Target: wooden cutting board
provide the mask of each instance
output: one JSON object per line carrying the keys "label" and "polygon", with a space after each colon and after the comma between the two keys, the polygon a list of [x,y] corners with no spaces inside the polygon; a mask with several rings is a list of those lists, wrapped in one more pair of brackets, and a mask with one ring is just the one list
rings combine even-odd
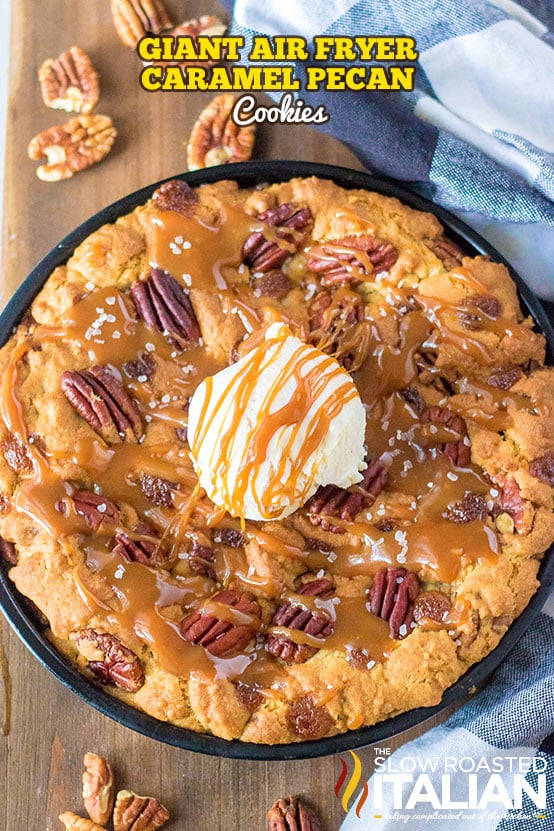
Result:
{"label": "wooden cutting board", "polygon": [[[185,143],[197,115],[212,96],[200,93],[145,93],[138,85],[139,62],[135,54],[120,43],[113,28],[108,0],[15,0],[13,10],[10,95],[8,120],[2,298],[1,306],[38,261],[75,226],[110,202],[145,185],[186,170]],[[333,790],[341,769],[338,758],[276,763],[223,760],[168,747],[137,734],[105,718],[68,691],[34,659],[0,617],[0,728],[4,722],[4,735],[0,735],[0,828],[8,830],[61,829],[57,816],[63,810],[83,811],[80,796],[83,753],[90,750],[107,756],[114,764],[120,786],[160,798],[173,815],[168,829],[250,830],[266,828],[266,810],[278,796],[301,792],[321,809],[327,830],[337,829],[345,813]],[[101,96],[97,112],[112,116],[119,134],[112,153],[102,163],[62,183],[42,183],[35,175],[36,164],[27,158],[26,146],[34,134],[67,119],[64,113],[46,109],[41,100],[36,71],[44,59],[54,57],[76,43],[87,51],[101,76]],[[305,126],[263,126],[259,130],[254,158],[312,160],[361,168],[353,155],[339,143]],[[190,1],[167,0],[177,22],[205,13],[222,13],[217,4],[208,0],[200,7]],[[374,747],[360,753],[366,775],[371,773]],[[392,748],[416,733],[387,744]]]}

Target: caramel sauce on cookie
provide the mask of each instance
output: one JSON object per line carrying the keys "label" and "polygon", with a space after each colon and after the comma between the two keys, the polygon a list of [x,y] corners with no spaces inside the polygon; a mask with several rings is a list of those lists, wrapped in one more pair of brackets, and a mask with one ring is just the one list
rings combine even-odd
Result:
{"label": "caramel sauce on cookie", "polygon": [[[113,287],[94,289],[61,314],[60,328],[37,327],[13,348],[2,381],[1,412],[6,429],[22,441],[32,462],[33,474],[21,477],[14,507],[57,538],[77,537],[89,573],[101,580],[112,600],[98,599],[77,568],[74,575],[78,591],[93,615],[130,633],[148,646],[163,669],[178,676],[206,679],[230,677],[272,696],[289,678],[279,661],[268,655],[260,638],[242,654],[229,659],[216,658],[183,638],[176,617],[194,609],[231,623],[284,635],[295,643],[344,652],[363,650],[371,661],[382,662],[396,646],[387,623],[369,612],[367,596],[336,597],[336,602],[285,592],[277,578],[255,573],[243,548],[221,547],[214,560],[215,580],[221,585],[238,586],[275,601],[290,600],[308,611],[327,615],[334,625],[333,633],[321,640],[299,630],[267,625],[229,606],[211,600],[217,583],[207,578],[173,576],[170,564],[186,552],[189,528],[227,527],[229,518],[200,492],[186,444],[149,438],[153,427],[185,428],[187,424],[186,403],[200,382],[206,378],[209,401],[211,377],[222,367],[200,342],[177,351],[169,338],[139,320],[128,294]],[[369,306],[346,347],[354,356],[354,381],[366,410],[368,459],[381,460],[389,472],[386,492],[351,521],[333,518],[341,533],[334,534],[332,545],[317,550],[294,546],[269,532],[262,522],[245,522],[241,532],[266,555],[298,562],[314,573],[321,569],[340,578],[370,577],[385,566],[404,567],[430,580],[452,583],[468,563],[493,562],[499,555],[499,542],[490,522],[478,519],[456,525],[445,517],[449,507],[462,501],[468,491],[491,501],[491,483],[477,465],[456,466],[439,450],[442,444],[465,440],[445,425],[422,424],[419,414],[401,392],[418,380],[417,354],[448,344],[456,347],[483,368],[495,362],[486,343],[459,325],[461,306],[405,291],[382,279],[379,284],[387,300]],[[30,348],[62,337],[73,343],[85,367],[97,363],[113,368],[139,407],[145,434],[139,442],[108,445],[100,436],[78,431],[69,455],[89,489],[118,504],[130,504],[140,519],[150,522],[169,553],[167,569],[126,561],[113,550],[113,527],[92,533],[85,520],[71,510],[59,511],[60,502],[69,505],[76,486],[59,476],[60,459],[31,441],[23,403],[21,362]],[[147,236],[149,263],[173,275],[183,286],[215,292],[233,301],[252,345],[259,345],[269,320],[287,320],[286,306],[274,308],[266,318],[241,266],[243,244],[250,234],[262,231],[267,240],[294,251],[270,226],[232,206],[221,204],[217,225],[169,211],[151,211]],[[472,401],[448,400],[445,407],[494,431],[506,429],[516,411],[535,407],[527,396],[494,388],[471,379],[451,379],[455,393],[472,396]],[[266,458],[269,444],[283,417],[300,423],[312,402],[299,394],[265,418],[250,449],[249,463],[238,475],[229,502],[243,494],[258,459]],[[322,405],[307,431],[314,439],[325,432],[335,411],[352,392],[352,385],[345,385]],[[161,390],[147,377],[128,375],[124,365],[147,353],[165,365]],[[516,322],[479,316],[480,331],[524,340],[530,329]],[[145,475],[166,481],[170,503],[156,504],[140,484]],[[254,364],[233,391],[237,413],[251,393],[250,379],[261,369]],[[464,267],[451,272],[471,293],[484,294],[489,290]],[[267,493],[258,495],[266,508],[281,498],[282,462]],[[460,603],[440,626],[457,629],[466,620]],[[395,327],[397,338],[384,337],[379,322],[386,318]],[[224,465],[230,436],[223,436],[217,453]],[[369,275],[373,268],[363,251],[355,254]],[[391,530],[378,530],[381,517],[392,516]],[[308,440],[297,464],[300,470],[310,455]],[[407,312],[397,308],[413,296],[418,300]],[[345,209],[361,222],[354,207]],[[332,335],[321,347],[332,347]]]}

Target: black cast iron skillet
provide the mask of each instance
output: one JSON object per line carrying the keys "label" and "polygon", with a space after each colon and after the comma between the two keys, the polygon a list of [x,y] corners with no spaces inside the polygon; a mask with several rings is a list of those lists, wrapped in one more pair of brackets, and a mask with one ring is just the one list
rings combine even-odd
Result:
{"label": "black cast iron skillet", "polygon": [[[262,760],[289,760],[328,755],[384,741],[423,722],[452,704],[461,702],[472,689],[482,684],[505,658],[539,613],[548,595],[554,574],[554,558],[551,547],[539,569],[540,587],[528,606],[510,628],[496,649],[472,668],[444,693],[440,705],[410,711],[375,725],[324,739],[286,745],[257,745],[226,740],[184,729],[158,720],[119,701],[88,680],[55,651],[25,608],[25,603],[7,576],[7,564],[0,564],[0,606],[12,627],[37,659],[83,700],[114,720],[149,737],[190,750],[223,757]],[[548,362],[553,363],[554,331],[539,302],[500,254],[474,231],[452,215],[423,198],[403,188],[396,182],[343,168],[305,162],[267,161],[245,163],[187,173],[180,177],[193,186],[215,182],[221,179],[234,179],[243,187],[252,187],[263,182],[285,181],[293,177],[315,176],[333,181],[346,189],[363,188],[396,197],[416,209],[434,213],[446,228],[449,236],[461,245],[468,255],[482,254],[506,265],[518,288],[523,310],[532,315],[548,342]],[[39,263],[16,292],[0,317],[0,345],[3,345],[54,268],[66,262],[76,247],[88,236],[104,224],[115,220],[146,201],[162,182],[158,182],[123,198],[102,210],[71,233]]]}

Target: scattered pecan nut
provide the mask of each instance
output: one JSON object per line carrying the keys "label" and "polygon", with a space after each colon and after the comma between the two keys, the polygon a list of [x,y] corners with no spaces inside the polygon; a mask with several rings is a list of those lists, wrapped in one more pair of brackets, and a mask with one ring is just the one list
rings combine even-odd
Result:
{"label": "scattered pecan nut", "polygon": [[[97,531],[102,524],[113,524],[117,522],[119,518],[119,512],[115,504],[110,500],[91,491],[81,490],[72,495],[73,508],[76,514],[83,517],[86,523],[92,531]],[[66,504],[62,502],[57,505],[60,512],[65,514],[67,510]]]}
{"label": "scattered pecan nut", "polygon": [[170,815],[166,808],[155,798],[150,796],[141,796],[131,791],[122,790],[117,793],[113,814],[113,823],[114,831],[155,831],[163,826],[169,820]]}
{"label": "scattered pecan nut", "polygon": [[295,796],[290,797],[277,800],[270,809],[267,816],[268,820],[268,831],[322,831],[322,826],[318,814],[299,797]]}
{"label": "scattered pecan nut", "polygon": [[421,392],[417,387],[412,385],[399,391],[404,400],[408,403],[417,414],[420,415],[425,411],[426,407],[425,401]]}
{"label": "scattered pecan nut", "polygon": [[232,528],[216,528],[213,532],[212,539],[214,543],[227,545],[233,548],[244,547],[247,542],[246,538],[237,530]]}
{"label": "scattered pecan nut", "polygon": [[139,316],[149,327],[168,335],[171,342],[180,349],[184,349],[189,341],[198,341],[200,337],[200,330],[195,313],[187,293],[177,280],[167,273],[159,269],[152,268],[149,279],[143,281],[137,280],[130,286],[130,294]]}
{"label": "scattered pecan nut", "polygon": [[554,487],[554,451],[550,450],[543,455],[532,460],[529,465],[529,470],[530,474],[551,487]]}
{"label": "scattered pecan nut", "polygon": [[150,381],[154,374],[156,367],[156,359],[149,353],[145,352],[140,354],[136,361],[128,361],[123,364],[123,370],[128,377],[137,380],[142,383]]}
{"label": "scattered pecan nut", "polygon": [[63,825],[66,831],[106,831],[105,827],[100,825],[92,820],[87,818],[84,818],[70,811],[59,814],[59,818]]}
{"label": "scattered pecan nut", "polygon": [[[523,531],[525,524],[525,504],[522,498],[519,486],[513,478],[507,478],[501,488],[500,494],[495,508],[496,520],[496,524],[501,533],[513,533],[514,529],[518,531]],[[511,518],[511,523],[502,520],[507,517]]]}
{"label": "scattered pecan nut", "polygon": [[0,450],[7,464],[16,474],[29,473],[33,472],[33,466],[32,461],[25,446],[17,435],[9,433],[0,444]]}
{"label": "scattered pecan nut", "polygon": [[85,114],[90,114],[94,109],[99,99],[99,79],[86,52],[76,45],[54,59],[48,59],[39,67],[38,75],[42,99],[47,107]]}
{"label": "scattered pecan nut", "polygon": [[274,240],[266,239],[262,230],[254,232],[246,239],[242,249],[242,258],[244,263],[249,266],[252,272],[257,273],[269,272],[281,267],[288,257],[297,251],[313,226],[313,221],[310,210],[306,208],[300,208],[292,203],[285,203],[277,207],[269,209],[258,214],[258,219],[275,229],[275,236],[282,241],[281,245]]}
{"label": "scattered pecan nut", "polygon": [[122,440],[135,441],[140,438],[142,431],[141,418],[136,404],[125,390],[121,382],[107,368],[95,364],[90,370],[76,371],[66,371],[62,374],[61,387],[67,399],[81,417],[100,435],[109,443],[115,443]]}
{"label": "scattered pecan nut", "polygon": [[[175,27],[165,34],[178,38],[186,37],[191,39],[193,46],[197,47],[197,39],[199,36],[208,37],[220,37],[225,33],[227,26],[218,18],[212,15],[204,15],[199,18],[189,20]],[[214,65],[218,62],[207,58],[206,60],[190,60],[170,61],[156,60],[152,62],[155,65],[166,65],[169,63],[183,67],[188,66],[198,66],[209,67]]]}
{"label": "scattered pecan nut", "polygon": [[489,377],[487,383],[491,386],[503,390],[508,390],[516,383],[524,377],[524,372],[519,366],[513,365],[495,370]]}
{"label": "scattered pecan nut", "polygon": [[367,356],[367,349],[364,345],[369,346],[369,340],[360,337],[360,324],[364,318],[364,302],[359,294],[346,288],[334,292],[320,291],[314,297],[309,309],[310,343],[328,354],[333,355],[342,366],[351,372],[359,368]]}
{"label": "scattered pecan nut", "polygon": [[437,357],[433,352],[420,352],[415,354],[415,362],[418,372],[418,381],[425,386],[430,386],[442,393],[452,395],[454,391],[448,380],[435,365]]}
{"label": "scattered pecan nut", "polygon": [[486,521],[488,513],[487,503],[484,496],[470,491],[465,491],[463,499],[459,502],[450,504],[447,508],[443,515],[447,519],[452,522],[458,524],[463,524],[472,522],[476,520]]}
{"label": "scattered pecan nut", "polygon": [[323,706],[319,705],[313,700],[311,696],[304,696],[290,703],[286,716],[286,720],[292,732],[303,739],[308,740],[314,740],[319,739],[325,736],[333,726],[334,722],[327,709]]}
{"label": "scattered pecan nut", "polygon": [[144,673],[139,658],[128,648],[124,646],[116,636],[109,633],[99,633],[90,627],[76,633],[74,639],[81,653],[88,660],[88,667],[98,678],[102,684],[113,684],[129,692],[137,692],[142,686],[144,682]]}
{"label": "scattered pecan nut", "polygon": [[372,276],[389,271],[398,259],[398,251],[391,243],[368,234],[362,234],[358,236],[349,236],[312,246],[309,250],[306,265],[309,270],[321,275],[321,283],[325,286],[355,285]]}
{"label": "scattered pecan nut", "polygon": [[[180,626],[182,636],[191,643],[202,646],[213,655],[220,657],[229,657],[243,650],[256,634],[251,624],[234,624],[202,612],[195,611],[185,617]],[[259,605],[250,592],[229,589],[225,589],[212,596],[212,601],[233,607],[238,612],[255,618],[259,617],[260,609]]]}
{"label": "scattered pecan nut", "polygon": [[214,567],[215,553],[211,547],[202,544],[195,540],[189,553],[188,560],[190,571],[195,574],[211,579],[215,579],[215,572]]}
{"label": "scattered pecan nut", "polygon": [[421,416],[421,422],[430,424],[441,425],[450,431],[459,435],[461,439],[438,444],[437,448],[437,452],[444,454],[458,467],[466,467],[471,461],[470,445],[468,443],[466,423],[463,418],[452,411],[446,408],[435,406],[424,411]]}
{"label": "scattered pecan nut", "polygon": [[433,239],[428,239],[424,240],[425,245],[431,250],[444,265],[445,269],[449,271],[461,265],[464,255],[461,248],[452,240],[444,236]]}
{"label": "scattered pecan nut", "polygon": [[409,626],[412,614],[413,604],[419,593],[419,581],[416,575],[403,568],[388,567],[376,573],[369,594],[371,612],[389,623],[391,636],[396,639],[401,639],[407,636],[410,632]]}
{"label": "scattered pecan nut", "polygon": [[39,179],[48,183],[68,178],[105,158],[111,149],[117,133],[112,121],[107,115],[81,115],[72,119],[65,124],[51,127],[35,136],[28,145],[28,154],[31,159],[39,161],[46,159],[46,163],[38,167],[36,172]]}
{"label": "scattered pecan nut", "polygon": [[128,562],[138,562],[145,565],[161,565],[167,562],[166,553],[162,550],[160,541],[151,527],[144,523],[138,523],[132,532],[119,531],[115,535],[116,544],[113,549],[113,553],[118,555]]}
{"label": "scattered pecan nut", "polygon": [[431,591],[424,591],[416,597],[413,605],[412,614],[412,619],[417,623],[426,620],[431,620],[440,623],[444,620],[445,615],[450,611],[451,605],[450,600],[446,594],[440,591]]}
{"label": "scattered pecan nut", "polygon": [[[286,602],[278,607],[271,621],[271,625],[300,630],[313,637],[323,639],[328,637],[334,632],[334,624],[327,617],[318,615],[291,602]],[[317,653],[318,649],[308,644],[296,643],[285,635],[270,633],[267,638],[266,648],[269,653],[287,663],[303,663]],[[328,579],[322,578],[307,582],[297,591],[299,595],[327,598],[331,596],[333,588],[332,584]]]}
{"label": "scattered pecan nut", "polygon": [[464,328],[471,330],[477,330],[481,328],[483,321],[483,317],[490,319],[495,319],[500,316],[502,309],[501,303],[496,296],[488,294],[472,294],[463,299],[462,305],[468,309],[461,310],[458,314],[460,320]]}
{"label": "scattered pecan nut", "polygon": [[352,521],[357,514],[371,505],[386,486],[388,477],[388,472],[382,462],[378,461],[368,465],[363,474],[363,480],[351,489],[347,489],[332,485],[321,486],[307,504],[308,516],[313,525],[319,525],[325,530],[335,533],[342,533],[345,529],[332,523],[330,518],[336,517],[348,522]]}
{"label": "scattered pecan nut", "polygon": [[116,31],[121,41],[130,48],[134,49],[141,38],[147,34],[157,35],[162,31],[170,28],[174,24],[162,0],[111,0],[111,12]]}
{"label": "scattered pecan nut", "polygon": [[106,824],[110,818],[115,798],[113,772],[110,764],[102,757],[88,751],[84,757],[85,770],[82,777],[83,787],[82,794],[86,810],[91,820],[101,826]]}
{"label": "scattered pecan nut", "polygon": [[0,557],[6,562],[10,565],[16,565],[18,561],[18,557],[16,548],[14,542],[9,542],[0,537]]}
{"label": "scattered pecan nut", "polygon": [[194,214],[198,199],[196,191],[188,185],[185,181],[178,179],[173,179],[164,183],[154,191],[152,198],[154,205],[161,211],[171,211],[179,213],[186,217],[190,217]]}
{"label": "scattered pecan nut", "polygon": [[200,114],[192,129],[187,146],[187,159],[188,169],[192,171],[217,165],[247,161],[251,157],[255,139],[255,125],[240,127],[233,122],[231,118],[232,111],[235,104],[235,97],[230,93],[225,93],[215,97]]}
{"label": "scattered pecan nut", "polygon": [[174,507],[173,496],[173,491],[178,489],[178,484],[161,477],[150,474],[145,474],[140,477],[139,482],[141,490],[146,497],[159,507],[170,508]]}

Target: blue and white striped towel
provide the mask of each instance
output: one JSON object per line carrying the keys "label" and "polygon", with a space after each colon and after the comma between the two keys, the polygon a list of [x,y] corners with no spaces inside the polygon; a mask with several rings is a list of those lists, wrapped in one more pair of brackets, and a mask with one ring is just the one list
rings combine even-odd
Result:
{"label": "blue and white striped towel", "polygon": [[420,55],[414,92],[299,92],[295,94],[312,105],[325,104],[331,114],[330,122],[319,127],[347,144],[369,169],[405,181],[462,218],[495,244],[540,296],[554,300],[554,48],[554,0],[409,0],[235,0],[224,0],[233,10],[232,33],[245,35],[247,47],[255,34],[302,35],[310,40],[315,35],[409,35],[415,38]]}

